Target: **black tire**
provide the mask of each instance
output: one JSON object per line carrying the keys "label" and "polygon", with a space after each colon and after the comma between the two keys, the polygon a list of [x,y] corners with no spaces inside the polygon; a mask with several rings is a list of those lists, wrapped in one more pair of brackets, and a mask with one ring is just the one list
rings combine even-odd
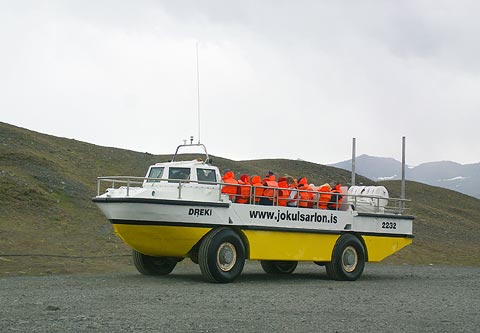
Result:
{"label": "black tire", "polygon": [[190,258],[193,263],[198,264],[199,264],[198,257],[198,251],[192,251],[190,254]]}
{"label": "black tire", "polygon": [[363,272],[365,265],[365,250],[363,244],[356,236],[349,234],[343,234],[337,241],[332,253],[332,261],[326,264],[326,270],[328,278],[343,281],[353,281],[359,278]]}
{"label": "black tire", "polygon": [[296,261],[271,261],[261,260],[261,265],[264,271],[268,274],[289,274],[293,273],[297,266],[298,262]]}
{"label": "black tire", "polygon": [[198,255],[198,260],[202,274],[209,282],[226,283],[233,282],[241,273],[243,269],[245,261],[245,247],[240,237],[233,230],[226,228],[220,228],[210,231],[201,242]]}
{"label": "black tire", "polygon": [[133,249],[132,251],[133,262],[136,268],[141,274],[148,275],[166,275],[172,272],[179,260],[179,258],[169,257],[159,257],[149,256],[141,253]]}
{"label": "black tire", "polygon": [[332,265],[330,263],[326,263],[325,266],[327,277],[332,280],[335,280],[336,278],[332,269]]}

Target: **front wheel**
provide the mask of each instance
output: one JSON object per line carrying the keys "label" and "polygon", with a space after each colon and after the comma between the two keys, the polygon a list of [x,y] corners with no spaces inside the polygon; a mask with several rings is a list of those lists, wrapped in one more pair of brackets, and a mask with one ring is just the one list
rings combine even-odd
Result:
{"label": "front wheel", "polygon": [[332,254],[332,261],[326,264],[326,271],[329,278],[331,279],[347,281],[353,281],[359,278],[364,270],[365,262],[365,251],[362,243],[356,236],[349,234],[343,234],[337,241]]}
{"label": "front wheel", "polygon": [[176,264],[182,259],[171,257],[159,257],[149,256],[141,253],[133,249],[132,251],[133,262],[136,268],[141,274],[148,275],[166,275],[172,272]]}
{"label": "front wheel", "polygon": [[296,269],[298,262],[296,261],[271,261],[262,260],[261,265],[264,271],[268,274],[291,274]]}
{"label": "front wheel", "polygon": [[243,269],[245,260],[245,248],[241,239],[233,230],[226,228],[219,228],[213,230],[205,236],[200,245],[198,256],[198,260],[203,276],[212,282],[223,283],[233,282],[241,273]]}

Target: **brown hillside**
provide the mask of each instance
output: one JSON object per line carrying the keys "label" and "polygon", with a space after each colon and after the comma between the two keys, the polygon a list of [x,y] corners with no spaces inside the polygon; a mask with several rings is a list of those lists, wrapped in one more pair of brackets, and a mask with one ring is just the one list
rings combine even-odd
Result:
{"label": "brown hillside", "polygon": [[[441,264],[480,265],[479,229],[480,223],[480,200],[476,198],[462,194],[458,192],[414,182],[407,182],[406,187],[407,196],[411,200],[409,214],[415,215],[414,228],[415,236],[414,245],[406,248],[390,258],[388,262],[403,262],[423,264]],[[400,181],[389,181],[380,183],[390,189],[390,196],[399,196]]]}
{"label": "brown hillside", "polygon": [[[69,139],[55,137],[0,123],[0,275],[96,271],[122,269],[129,261],[129,249],[112,234],[110,225],[90,199],[96,194],[96,177],[120,175],[143,176],[149,165],[170,159],[171,155],[154,155],[94,145]],[[480,220],[480,200],[447,190],[416,183],[409,182],[407,186],[407,196],[413,199],[410,212],[418,217],[415,223],[416,237],[414,244],[392,257],[389,262],[460,264],[458,265],[478,265],[480,256],[478,244],[479,230],[475,228]],[[348,171],[302,161],[276,160],[234,161],[213,156],[213,162],[222,170],[233,169],[238,177],[242,173],[264,175],[268,169],[278,174],[288,174],[295,177],[307,176],[310,182],[321,184],[327,181],[340,181],[346,185],[351,177]],[[384,183],[393,195],[399,187],[399,182]],[[374,182],[359,176],[357,180],[366,184]]]}

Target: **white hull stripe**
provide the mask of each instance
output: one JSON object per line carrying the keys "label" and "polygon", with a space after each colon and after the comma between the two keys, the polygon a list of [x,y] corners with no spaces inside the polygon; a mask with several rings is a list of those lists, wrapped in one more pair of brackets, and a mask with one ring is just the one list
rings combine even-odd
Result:
{"label": "white hull stripe", "polygon": [[230,205],[230,203],[217,202],[195,201],[172,199],[137,198],[133,197],[121,198],[108,198],[104,197],[98,198],[96,197],[92,199],[93,202],[108,203],[140,203],[153,204],[168,205],[191,206],[196,206],[219,207],[223,207],[228,208]]}
{"label": "white hull stripe", "polygon": [[[228,208],[230,205],[230,203],[217,202],[193,201],[181,200],[175,199],[133,198],[103,198],[93,198],[92,201],[94,202],[109,203],[141,203],[166,205],[193,206],[216,207],[221,207]],[[387,218],[398,219],[413,220],[416,218],[411,215],[381,214],[375,213],[363,213],[359,212],[357,216],[380,218]],[[255,207],[263,207],[260,205],[249,205]],[[265,207],[273,207],[271,206],[262,206]],[[285,207],[288,208],[294,208],[292,207]]]}

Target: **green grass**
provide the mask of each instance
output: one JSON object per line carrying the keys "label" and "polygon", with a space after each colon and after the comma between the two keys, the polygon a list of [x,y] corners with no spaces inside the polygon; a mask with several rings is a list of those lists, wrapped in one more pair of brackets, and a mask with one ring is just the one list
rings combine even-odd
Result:
{"label": "green grass", "polygon": [[[108,221],[90,199],[96,194],[96,177],[114,175],[144,176],[149,164],[170,160],[171,155],[156,155],[100,146],[69,139],[55,137],[0,123],[0,274],[15,274],[23,272],[34,274],[85,271],[101,271],[102,268],[119,269],[127,265],[129,249],[114,235]],[[394,263],[480,265],[479,236],[480,200],[455,192],[414,182],[407,182],[407,197],[412,199],[410,213],[417,216],[414,226],[416,235],[415,242],[386,261]],[[270,169],[278,175],[306,176],[309,181],[318,185],[327,182],[339,181],[347,185],[351,174],[344,170],[308,162],[281,159],[238,161],[212,156],[213,162],[222,171],[230,169],[239,177],[242,173],[263,175]],[[90,265],[78,263],[79,259],[63,259],[30,257],[7,257],[8,254],[43,254],[75,257],[104,256],[104,259],[84,259],[91,261]],[[401,185],[398,181],[380,183],[387,187],[392,196],[397,196]],[[366,184],[375,184],[370,180],[357,175],[357,181]]]}

